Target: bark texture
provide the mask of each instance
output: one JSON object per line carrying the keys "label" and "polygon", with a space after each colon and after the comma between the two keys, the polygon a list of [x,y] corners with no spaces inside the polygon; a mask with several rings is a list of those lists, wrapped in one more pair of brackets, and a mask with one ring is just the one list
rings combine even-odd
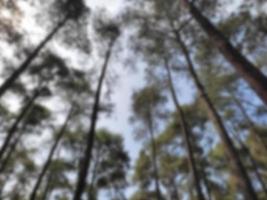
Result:
{"label": "bark texture", "polygon": [[21,74],[25,72],[28,67],[29,67],[33,60],[37,57],[40,52],[46,45],[63,26],[65,25],[69,18],[69,15],[67,15],[62,21],[57,24],[57,25],[44,39],[26,59],[7,79],[0,87],[0,99],[5,93],[13,84],[20,76]]}
{"label": "bark texture", "polygon": [[36,182],[30,195],[30,196],[29,200],[35,200],[36,198],[37,193],[40,186],[42,182],[42,181],[46,174],[52,161],[53,157],[54,154],[56,150],[61,139],[66,131],[67,126],[71,118],[71,117],[73,110],[73,106],[70,110],[60,131],[56,137],[55,141],[48,155],[46,162],[45,162]]}
{"label": "bark texture", "polygon": [[229,40],[225,37],[223,33],[214,26],[201,12],[193,3],[188,0],[183,0],[183,4],[187,7],[191,15],[198,23],[207,34],[209,38],[220,51],[223,55],[232,65],[240,75],[240,76],[246,80],[251,87],[258,95],[267,106],[267,77],[250,61],[237,49],[233,46]]}
{"label": "bark texture", "polygon": [[26,104],[22,109],[18,116],[8,131],[6,138],[5,138],[1,148],[0,151],[0,161],[2,161],[3,157],[7,150],[10,143],[17,131],[19,125],[23,119],[31,109],[35,101],[38,97],[39,96],[41,91],[39,90],[37,90]]}
{"label": "bark texture", "polygon": [[188,68],[189,72],[192,77],[195,84],[198,92],[206,106],[208,113],[210,119],[213,123],[218,132],[225,149],[227,157],[228,157],[230,166],[232,167],[233,173],[238,179],[239,185],[243,192],[246,200],[258,200],[257,195],[252,185],[252,183],[246,170],[230,137],[221,117],[220,116],[211,100],[208,95],[197,74],[195,70],[195,67],[192,61],[188,50],[185,44],[181,38],[178,32],[175,32],[177,41],[181,48],[181,50],[187,63]]}
{"label": "bark texture", "polygon": [[176,108],[177,112],[179,115],[180,119],[179,123],[182,127],[182,131],[185,143],[188,156],[188,161],[190,168],[191,174],[192,172],[195,187],[197,192],[198,198],[200,200],[205,200],[205,197],[201,188],[201,182],[199,172],[198,172],[196,164],[193,150],[193,146],[191,140],[192,137],[192,133],[186,121],[186,118],[184,112],[181,107],[177,97],[176,94],[174,87],[170,69],[167,62],[166,61],[165,66],[167,71],[168,77],[169,86],[171,93],[172,98]]}
{"label": "bark texture", "polygon": [[90,167],[92,152],[93,147],[95,138],[95,130],[97,122],[101,94],[103,82],[105,77],[109,61],[111,56],[112,50],[112,48],[115,42],[115,39],[110,41],[106,55],[105,54],[105,59],[104,63],[102,67],[101,74],[99,79],[97,88],[96,93],[94,99],[94,103],[91,118],[91,123],[89,131],[87,135],[87,138],[86,143],[87,143],[85,151],[80,163],[80,169],[78,174],[78,178],[73,199],[74,200],[81,200],[81,198],[86,186],[86,181],[89,167]]}

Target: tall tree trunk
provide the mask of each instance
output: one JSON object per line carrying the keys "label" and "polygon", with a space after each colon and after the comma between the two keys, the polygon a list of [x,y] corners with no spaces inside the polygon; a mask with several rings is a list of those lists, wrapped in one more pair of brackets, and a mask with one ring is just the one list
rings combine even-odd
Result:
{"label": "tall tree trunk", "polygon": [[16,151],[17,144],[18,144],[21,138],[22,134],[19,134],[13,141],[10,145],[10,146],[7,152],[5,157],[1,160],[0,170],[0,174],[3,173],[6,168],[8,164],[11,159],[12,154]]}
{"label": "tall tree trunk", "polygon": [[0,150],[0,161],[2,161],[4,155],[7,149],[10,142],[15,134],[20,123],[26,115],[29,112],[33,105],[35,101],[38,97],[40,95],[41,89],[37,90],[26,104],[22,109],[20,113],[14,122],[9,130]]}
{"label": "tall tree trunk", "polygon": [[189,199],[190,200],[194,200],[195,199],[194,190],[192,190],[192,186],[193,188],[192,183],[190,178],[189,181],[187,183],[186,187]]}
{"label": "tall tree trunk", "polygon": [[[155,183],[155,187],[156,191],[157,200],[162,200],[162,196],[160,188],[159,179],[158,169],[157,160],[157,149],[154,134],[153,126],[152,123],[152,119],[151,121],[150,119],[149,128],[150,138],[152,154],[152,159],[153,171]],[[151,115],[150,118],[151,119]]]}
{"label": "tall tree trunk", "polygon": [[257,132],[255,123],[253,121],[250,117],[246,111],[246,110],[239,99],[230,91],[228,91],[228,92],[238,108],[242,114],[247,123],[248,124],[251,131],[252,135],[257,142],[259,142],[259,145],[260,143],[266,152],[267,152],[267,145],[261,137],[259,133]]}
{"label": "tall tree trunk", "polygon": [[47,200],[50,192],[50,183],[52,175],[53,174],[49,174],[47,178],[46,182],[42,196],[41,200]]}
{"label": "tall tree trunk", "polygon": [[26,59],[12,74],[8,77],[0,87],[0,99],[4,94],[13,84],[20,76],[30,65],[34,59],[38,56],[39,53],[45,46],[54,36],[61,28],[65,25],[69,18],[69,15],[65,15],[67,16],[61,21],[57,24],[57,25],[44,39]]}
{"label": "tall tree trunk", "polygon": [[[16,151],[17,146],[19,143],[23,135],[23,132],[27,124],[23,124],[23,125],[20,130],[20,131],[11,143],[10,142],[9,149],[7,151],[6,156],[1,160],[0,169],[0,174],[3,173],[6,168],[8,164],[11,159],[12,154]],[[29,111],[27,115],[30,115],[31,114],[31,110],[30,113]]]}
{"label": "tall tree trunk", "polygon": [[97,171],[99,162],[100,154],[101,156],[100,151],[100,150],[98,147],[96,150],[96,158],[92,172],[92,176],[90,186],[89,184],[88,195],[88,200],[94,200],[94,194],[95,196],[94,190],[94,186],[97,175]]}
{"label": "tall tree trunk", "polygon": [[120,187],[119,187],[115,185],[112,187],[114,187],[114,191],[116,195],[115,195],[114,199],[123,200],[127,200],[127,198],[126,198],[124,193],[121,188],[120,190]]}
{"label": "tall tree trunk", "polygon": [[171,191],[170,189],[170,193],[171,199],[169,200],[179,200],[181,199],[179,194],[178,187],[176,184],[175,179],[175,177],[172,177],[170,181],[170,187],[172,187]]}
{"label": "tall tree trunk", "polygon": [[109,44],[107,52],[106,52],[104,64],[103,63],[101,74],[99,79],[97,88],[94,100],[94,103],[91,118],[91,123],[89,131],[87,135],[86,143],[86,148],[82,159],[81,159],[79,172],[78,175],[78,179],[76,185],[74,196],[73,195],[73,200],[81,200],[82,195],[86,186],[86,181],[88,172],[88,168],[90,167],[92,153],[92,149],[94,144],[95,136],[95,130],[98,116],[100,100],[103,82],[105,77],[108,65],[111,55],[113,46],[115,42],[115,39],[112,39]]}
{"label": "tall tree trunk", "polygon": [[187,124],[185,115],[181,107],[177,97],[176,94],[172,78],[170,69],[168,64],[166,61],[165,66],[167,71],[169,86],[171,92],[172,98],[176,108],[177,112],[179,115],[180,119],[180,123],[182,127],[182,131],[185,143],[186,143],[186,148],[188,156],[188,161],[190,168],[191,174],[192,172],[195,187],[197,192],[198,198],[200,200],[205,200],[205,198],[201,188],[201,182],[199,174],[197,169],[195,160],[194,155],[192,143],[190,137],[192,137],[192,134],[190,129]]}
{"label": "tall tree trunk", "polygon": [[245,79],[258,95],[267,106],[267,78],[258,68],[236,49],[226,37],[195,7],[193,3],[188,0],[183,0],[184,5],[188,8],[191,15],[198,22],[202,28],[213,42],[215,45],[221,52],[224,56],[233,66],[240,75]]}
{"label": "tall tree trunk", "polygon": [[201,175],[203,180],[203,182],[205,186],[208,198],[206,199],[211,200],[213,199],[212,197],[210,185],[209,181],[207,177],[207,174],[203,166],[201,166],[201,170],[199,171],[201,171]]}
{"label": "tall tree trunk", "polygon": [[248,158],[251,164],[252,170],[253,171],[261,186],[264,193],[267,198],[267,187],[264,181],[260,172],[260,167],[258,163],[254,158],[250,150],[246,145],[241,139],[238,133],[237,132],[235,127],[233,128],[235,133],[234,135],[240,146],[243,151],[244,151]]}
{"label": "tall tree trunk", "polygon": [[36,182],[30,195],[29,200],[35,200],[36,198],[37,192],[47,171],[51,163],[53,156],[60,141],[66,131],[67,126],[71,118],[73,111],[74,108],[73,105],[69,112],[61,129],[57,136],[53,145],[52,148],[51,148],[46,161],[43,166],[41,173],[40,173]]}
{"label": "tall tree trunk", "polygon": [[206,105],[207,110],[210,118],[218,132],[224,146],[224,148],[229,159],[230,164],[232,167],[234,173],[238,178],[240,187],[241,187],[246,199],[247,200],[258,200],[257,195],[253,187],[250,179],[245,168],[231,139],[224,125],[223,121],[220,116],[208,95],[206,92],[204,87],[200,81],[196,72],[195,67],[190,57],[190,55],[186,46],[182,39],[180,37],[179,32],[175,32],[177,41],[180,46],[188,67],[189,72],[191,75],[196,86],[198,92],[201,97]]}

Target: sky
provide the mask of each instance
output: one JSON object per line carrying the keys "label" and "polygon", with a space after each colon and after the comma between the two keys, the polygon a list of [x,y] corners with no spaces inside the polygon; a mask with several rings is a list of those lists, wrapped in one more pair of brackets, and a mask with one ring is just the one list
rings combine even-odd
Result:
{"label": "sky", "polygon": [[[132,73],[125,69],[124,65],[122,63],[118,63],[116,58],[112,58],[111,64],[109,70],[112,71],[116,70],[120,78],[118,79],[111,98],[111,102],[115,105],[114,109],[111,115],[107,116],[102,114],[98,123],[98,128],[106,128],[114,132],[122,135],[125,139],[125,146],[126,150],[130,153],[130,156],[133,160],[137,157],[140,145],[133,140],[132,135],[132,131],[129,125],[129,118],[130,108],[131,102],[130,102],[132,91],[136,88],[140,88],[143,83],[142,72],[134,71],[136,72]],[[34,9],[25,2],[23,1],[19,1],[20,6],[24,12],[22,23],[20,24],[22,31],[28,33],[28,37],[30,38],[32,43],[38,44],[41,39],[45,36],[43,29],[37,24],[33,16],[37,14]],[[104,7],[111,13],[115,15],[117,13],[122,9],[122,4],[123,0],[89,0],[88,3],[93,10],[95,9]],[[8,104],[12,106],[14,112],[19,106],[19,102],[15,99],[11,99]],[[41,164],[46,156],[46,152],[41,152],[40,160],[37,162]],[[30,142],[37,144],[48,135],[44,135],[41,140],[39,137],[34,140]],[[5,52],[7,60],[13,57],[11,49],[10,52]],[[8,17],[13,17],[8,13],[2,13]],[[1,48],[6,48],[3,43]],[[104,195],[101,200],[105,199]],[[53,45],[53,43],[49,45]]]}
{"label": "sky", "polygon": [[[120,67],[117,70],[119,76],[118,83],[115,85],[114,92],[112,95],[111,101],[115,106],[111,115],[112,116],[105,117],[102,115],[98,124],[98,128],[105,127],[110,130],[123,135],[126,149],[129,153],[131,159],[132,167],[134,167],[134,162],[138,157],[139,152],[143,143],[134,139],[134,130],[133,126],[129,124],[129,118],[131,114],[131,97],[134,91],[141,88],[145,85],[144,76],[145,76],[143,71],[145,67],[143,63],[138,60],[135,61],[138,62],[138,71],[133,72],[129,70],[125,69],[124,64],[117,60],[113,59],[110,66],[109,71],[114,70],[115,67]],[[104,7],[108,10],[115,15],[123,9],[122,2],[123,4],[123,0],[100,0],[96,1],[91,1],[90,6],[94,9],[101,7]],[[190,97],[190,92],[187,92],[188,95],[184,95],[181,100],[183,102],[189,101]],[[127,196],[131,196],[135,189],[134,187],[130,187],[126,192]],[[185,84],[184,80],[182,80],[180,86],[185,89],[190,90],[190,86]],[[104,196],[99,199],[105,199]]]}
{"label": "sky", "polygon": [[88,5],[93,9],[101,7],[104,7],[111,12],[115,14],[116,13],[117,13],[122,10],[123,4],[126,3],[122,0],[96,0],[98,1],[94,0],[88,0]]}
{"label": "sky", "polygon": [[[129,119],[131,112],[131,96],[134,90],[141,88],[144,84],[144,74],[142,70],[136,71],[135,72],[125,69],[125,63],[118,62],[117,58],[112,58],[109,70],[111,71],[115,71],[118,73],[119,77],[113,91],[111,98],[111,102],[115,105],[112,114],[108,116],[101,115],[100,120],[98,123],[99,128],[105,127],[112,131],[122,135],[125,139],[125,147],[129,153],[132,160],[132,164],[137,157],[141,146],[140,142],[136,142],[133,137],[134,132],[133,128],[129,125]],[[99,8],[103,7],[115,15],[123,9],[123,4],[124,0],[88,0],[88,4],[93,10]],[[28,27],[28,31],[30,32],[30,36],[35,38],[36,43],[43,37],[43,33],[41,28],[37,28],[36,24],[31,17],[33,13],[26,16],[26,20],[25,18],[23,27],[24,26]],[[190,86],[186,85],[182,79],[181,88],[185,91],[190,89]],[[183,96],[182,102],[189,101],[187,100],[191,98],[188,96]],[[25,9],[30,11],[31,9],[26,4],[22,3]],[[132,189],[128,190],[128,194],[132,193]],[[141,66],[141,70],[143,65],[139,60]],[[33,29],[30,27],[36,27]]]}
{"label": "sky", "polygon": [[[132,139],[132,131],[129,125],[129,122],[131,101],[130,101],[132,93],[134,89],[139,88],[143,85],[143,73],[140,71],[136,71],[132,74],[130,70],[125,69],[124,63],[119,62],[114,56],[110,65],[109,71],[115,70],[118,74],[119,79],[117,81],[115,88],[113,89],[113,93],[111,97],[111,101],[115,106],[111,115],[109,116],[102,115],[98,123],[98,127],[106,127],[115,132],[123,135],[125,139],[125,146],[131,155],[131,157],[136,158],[138,151],[137,146],[140,146]],[[89,0],[89,4],[92,9],[95,9],[103,7],[107,9],[111,13],[115,15],[120,12],[122,8],[123,0]]]}
{"label": "sky", "polygon": [[[124,136],[125,140],[125,147],[129,152],[133,163],[136,158],[141,147],[140,143],[136,142],[133,137],[133,130],[129,124],[129,115],[131,112],[130,108],[131,104],[131,96],[134,89],[142,87],[144,84],[143,80],[144,76],[142,72],[137,73],[132,75],[128,72],[123,69],[119,77],[121,77],[118,84],[120,88],[115,89],[115,91],[112,97],[112,101],[116,105],[110,118],[101,118],[101,121],[99,123],[99,127],[107,127],[111,130],[120,133]],[[104,7],[111,12],[115,14],[123,9],[122,5],[124,0],[89,0],[90,4],[92,8]],[[189,96],[183,96],[181,100],[183,102],[188,102],[190,98],[190,92],[187,93],[187,91],[193,89],[183,80],[177,85],[180,85],[180,90],[184,94],[189,93]],[[230,2],[228,9],[228,12],[233,12],[238,6],[242,0],[237,0],[239,1]],[[266,12],[267,8],[267,2],[261,10]],[[128,195],[133,192],[133,188],[129,188]],[[112,66],[117,63],[112,63]]]}
{"label": "sky", "polygon": [[[106,128],[116,133],[120,134],[124,137],[125,141],[125,147],[129,154],[131,159],[132,167],[136,158],[138,157],[139,151],[141,147],[141,143],[134,140],[134,131],[133,127],[129,123],[129,118],[131,114],[131,97],[133,92],[144,85],[144,72],[142,71],[145,67],[140,60],[136,60],[138,63],[138,71],[131,71],[130,69],[126,69],[127,63],[123,63],[113,56],[110,64],[108,73],[115,70],[119,78],[117,80],[111,97],[111,101],[114,105],[113,112],[108,116],[103,114],[98,118],[100,119],[97,125],[98,128]],[[27,32],[31,42],[38,44],[39,42],[45,35],[42,28],[36,22],[34,17],[35,13],[35,9],[33,9],[25,2],[21,1],[20,5],[25,12],[24,18],[21,25],[23,31]],[[123,9],[123,5],[125,4],[125,0],[88,0],[88,4],[93,11],[99,8],[104,8],[108,10],[112,15],[115,15]],[[128,196],[133,192],[134,188],[131,187],[127,192]],[[187,85],[182,82],[181,87],[189,90],[190,88],[185,86]],[[46,157],[46,152],[40,152],[42,153],[40,157]],[[72,52],[63,52],[71,57]],[[38,138],[33,142],[35,143],[39,141],[40,144],[40,138]],[[182,101],[187,101],[189,97],[185,97]],[[100,200],[105,200],[105,196],[101,196]],[[57,45],[58,51],[63,51]],[[13,105],[17,104],[13,102],[9,103]],[[40,159],[39,163],[42,163],[43,159]],[[12,57],[11,53],[8,57]],[[47,135],[44,135],[43,138],[44,139]],[[131,56],[130,54],[125,56]],[[53,43],[49,45],[53,45]]]}
{"label": "sky", "polygon": [[[98,123],[98,127],[100,128],[104,127],[116,133],[121,134],[124,138],[125,149],[127,150],[130,156],[131,160],[131,167],[133,167],[134,161],[138,156],[141,144],[135,141],[133,135],[133,130],[129,123],[129,119],[131,112],[131,96],[134,90],[141,87],[144,84],[143,77],[144,76],[142,71],[135,71],[134,73],[129,70],[125,69],[125,65],[117,61],[117,59],[112,59],[111,65],[109,71],[114,70],[115,67],[120,69],[115,70],[118,72],[119,78],[114,89],[111,97],[111,101],[115,106],[111,115],[106,117],[102,115]],[[96,9],[102,7],[106,8],[109,12],[115,15],[120,12],[122,8],[123,0],[89,0],[89,4],[92,9]],[[126,191],[126,195],[129,196],[134,192],[134,188],[131,187]],[[105,193],[99,198],[102,200],[106,199]]]}
{"label": "sky", "polygon": [[[139,88],[143,87],[145,83],[144,79],[145,77],[143,70],[145,69],[145,66],[140,60],[136,59],[136,62],[138,62],[138,70],[133,72],[130,70],[125,69],[125,63],[121,63],[121,61],[113,58],[109,71],[114,70],[114,67],[118,68],[117,72],[119,76],[118,82],[115,86],[111,101],[115,106],[111,116],[106,117],[102,117],[98,125],[100,127],[107,127],[114,131],[123,135],[125,139],[125,146],[127,150],[128,150],[133,161],[137,158],[140,147],[140,142],[136,142],[133,137],[134,132],[133,128],[129,125],[129,118],[131,114],[131,96],[133,92]],[[105,8],[115,15],[123,9],[123,0],[103,0],[93,1],[89,0],[90,6],[94,9],[101,7]],[[187,101],[190,97],[185,95],[181,100],[182,102]],[[186,86],[182,82],[182,85],[187,89],[191,89]],[[130,54],[126,56],[131,56]]]}

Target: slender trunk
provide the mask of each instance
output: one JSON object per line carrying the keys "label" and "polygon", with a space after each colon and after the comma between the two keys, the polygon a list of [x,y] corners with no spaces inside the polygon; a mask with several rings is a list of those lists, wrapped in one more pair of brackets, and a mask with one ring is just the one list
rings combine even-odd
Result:
{"label": "slender trunk", "polygon": [[47,200],[48,195],[49,197],[50,189],[50,183],[52,175],[50,174],[49,173],[46,183],[43,193],[41,200],[42,199],[43,200]]}
{"label": "slender trunk", "polygon": [[154,175],[155,185],[157,200],[162,200],[161,190],[160,189],[159,178],[157,162],[157,151],[156,153],[157,149],[154,135],[153,126],[151,122],[149,125],[150,140],[151,142],[152,158],[152,162]]}
{"label": "slender trunk", "polygon": [[229,135],[219,114],[210,99],[206,92],[204,87],[199,79],[187,48],[185,44],[180,37],[179,32],[176,32],[176,37],[177,41],[181,48],[183,54],[187,63],[189,72],[194,80],[198,92],[206,105],[207,111],[208,109],[208,114],[210,118],[218,132],[224,146],[224,148],[229,159],[229,163],[232,168],[234,173],[238,178],[240,187],[244,193],[246,200],[257,200],[258,198],[256,193],[252,185],[251,181],[243,164],[241,161],[237,151]]}
{"label": "slender trunk", "polygon": [[0,170],[0,174],[3,173],[6,168],[8,164],[8,163],[11,159],[12,154],[16,151],[17,144],[18,144],[21,138],[22,134],[19,134],[10,145],[10,146],[6,154],[5,158],[3,158],[2,162],[1,160]]}
{"label": "slender trunk", "polygon": [[10,198],[8,199],[12,200],[16,200],[21,198],[20,194],[20,190],[21,188],[19,186],[20,183],[16,183],[16,185],[14,187],[13,189],[12,187],[13,191],[10,195]]}
{"label": "slender trunk", "polygon": [[13,84],[20,76],[30,65],[34,59],[38,56],[39,53],[45,46],[54,36],[61,28],[65,25],[69,18],[69,15],[65,15],[67,16],[61,21],[57,24],[57,25],[44,39],[26,59],[8,78],[4,82],[0,87],[0,99],[4,94]]}
{"label": "slender trunk", "polygon": [[267,106],[267,78],[258,68],[236,49],[226,37],[195,7],[193,3],[189,2],[189,0],[182,0],[195,20],[199,23],[202,28],[207,34],[214,44],[221,52],[224,56],[233,66],[236,70],[248,83],[254,90]]}
{"label": "slender trunk", "polygon": [[2,161],[4,155],[11,141],[17,130],[20,123],[26,115],[29,112],[33,105],[35,101],[38,97],[39,96],[41,91],[39,90],[37,90],[31,98],[22,109],[20,113],[14,122],[9,130],[0,150],[0,161]]}
{"label": "slender trunk", "polygon": [[265,182],[264,181],[260,172],[259,166],[257,162],[251,154],[248,148],[246,147],[245,147],[246,148],[245,150],[246,152],[249,156],[253,170],[261,186],[264,193],[265,193],[265,197],[267,197],[267,187]]}
{"label": "slender trunk", "polygon": [[171,180],[171,184],[173,188],[172,189],[171,196],[171,200],[180,200],[181,199],[177,188],[179,187],[176,185],[175,178]]}
{"label": "slender trunk", "polygon": [[95,129],[97,122],[101,94],[103,82],[105,77],[109,61],[111,56],[112,50],[112,48],[115,42],[115,38],[114,40],[111,40],[106,54],[105,56],[105,60],[103,65],[96,92],[95,96],[94,101],[93,109],[91,117],[91,123],[89,131],[87,135],[87,138],[86,143],[87,143],[83,158],[81,159],[79,172],[78,175],[78,179],[76,185],[75,192],[73,198],[73,200],[81,200],[82,195],[86,186],[86,182],[88,171],[89,166],[90,168],[92,149],[94,144],[95,136]]}
{"label": "slender trunk", "polygon": [[207,178],[207,172],[206,174],[205,170],[203,166],[201,166],[201,175],[203,178],[203,182],[205,186],[208,198],[206,199],[210,200],[214,199],[212,197],[211,190],[210,186],[209,181]]}
{"label": "slender trunk", "polygon": [[125,195],[122,190],[121,190],[119,186],[115,185],[113,186],[114,188],[114,190],[116,194],[114,198],[114,199],[123,200],[127,200],[127,197],[126,199]]}
{"label": "slender trunk", "polygon": [[[8,184],[11,179],[14,172],[14,169],[11,169],[11,170],[3,174],[4,175],[0,178],[0,182],[2,191],[6,189],[7,186],[8,188]],[[2,199],[6,199],[6,195],[7,196],[8,196],[10,195],[5,193],[4,195],[5,197],[4,197],[0,198],[2,200]]]}
{"label": "slender trunk", "polygon": [[190,177],[190,181],[187,182],[187,188],[188,192],[189,200],[194,200],[195,198],[194,194],[194,190],[192,190],[192,187],[191,176],[188,177]]}
{"label": "slender trunk", "polygon": [[91,182],[89,186],[88,193],[88,200],[93,200],[94,198],[94,188],[95,180],[97,176],[97,172],[100,155],[100,151],[98,147],[96,154],[96,161],[95,161],[92,173],[92,177]]}
{"label": "slender trunk", "polygon": [[185,115],[181,107],[177,97],[176,94],[173,84],[173,82],[170,69],[167,62],[166,62],[165,66],[167,71],[168,76],[168,80],[171,93],[173,101],[175,105],[177,112],[179,115],[180,119],[180,123],[182,127],[182,131],[185,143],[186,143],[186,148],[188,156],[188,161],[190,168],[191,174],[192,172],[195,187],[197,192],[198,198],[200,200],[205,200],[205,198],[201,188],[201,182],[199,174],[197,169],[195,160],[194,155],[192,143],[190,139],[191,136],[192,138],[192,134],[190,129],[187,124]]}
{"label": "slender trunk", "polygon": [[266,197],[267,197],[267,187],[261,175],[260,171],[260,167],[258,163],[254,158],[250,150],[240,138],[236,131],[236,130],[234,135],[239,144],[241,148],[245,153],[248,157],[249,160],[251,164],[252,169],[262,188],[263,192],[264,192]]}
{"label": "slender trunk", "polygon": [[[16,151],[17,146],[19,143],[22,137],[23,133],[24,130],[27,124],[23,124],[22,129],[21,127],[20,134],[19,132],[16,138],[15,138],[9,146],[9,148],[6,154],[6,155],[1,162],[0,169],[0,174],[4,172],[4,169],[5,171],[8,164],[11,159],[12,154]],[[28,115],[32,113],[30,112],[29,112]]]}
{"label": "slender trunk", "polygon": [[61,129],[57,136],[53,145],[49,152],[48,157],[46,161],[43,166],[41,173],[40,173],[38,178],[36,182],[30,195],[29,200],[35,200],[36,198],[37,192],[47,171],[51,163],[53,156],[60,141],[66,131],[67,126],[69,121],[70,121],[73,110],[73,107],[72,107],[69,112]]}
{"label": "slender trunk", "polygon": [[246,111],[246,110],[240,101],[232,92],[228,91],[228,92],[233,100],[245,119],[251,130],[253,136],[258,143],[261,144],[265,151],[267,152],[267,145],[261,137],[259,133],[257,132],[256,127],[256,126],[253,121],[250,117]]}

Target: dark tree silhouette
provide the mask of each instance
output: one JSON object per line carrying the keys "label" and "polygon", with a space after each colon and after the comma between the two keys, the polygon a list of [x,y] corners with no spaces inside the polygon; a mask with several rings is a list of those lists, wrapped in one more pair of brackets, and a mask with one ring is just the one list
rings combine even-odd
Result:
{"label": "dark tree silhouette", "polygon": [[109,63],[110,58],[112,53],[112,50],[117,38],[119,35],[119,30],[117,26],[115,25],[109,25],[105,27],[100,31],[104,31],[104,34],[108,34],[110,36],[109,40],[108,48],[104,59],[104,63],[102,67],[94,99],[94,103],[93,105],[92,112],[90,120],[90,127],[89,131],[87,135],[86,144],[86,149],[81,159],[77,182],[74,195],[72,200],[81,200],[82,195],[86,186],[86,181],[88,172],[88,168],[90,167],[92,153],[93,145],[94,147],[95,131],[99,110],[100,98],[104,80]]}

